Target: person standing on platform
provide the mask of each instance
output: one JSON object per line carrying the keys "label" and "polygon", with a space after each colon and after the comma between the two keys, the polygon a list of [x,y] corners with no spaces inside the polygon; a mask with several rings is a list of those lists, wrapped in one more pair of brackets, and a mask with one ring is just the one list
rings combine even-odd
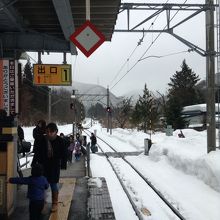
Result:
{"label": "person standing on platform", "polygon": [[17,137],[18,135],[17,144],[18,153],[22,153],[24,158],[25,155],[25,152],[23,150],[23,143],[22,143],[24,140],[24,132],[23,128],[19,125],[17,127]]}
{"label": "person standing on platform", "polygon": [[23,128],[19,125],[17,127],[17,132],[19,140],[20,141],[22,142],[24,139],[24,132]]}
{"label": "person standing on platform", "polygon": [[95,133],[91,133],[91,138],[90,136],[91,144],[91,149],[92,153],[93,153],[97,152],[97,148],[96,143],[97,145],[97,139],[95,135],[93,134]]}
{"label": "person standing on platform", "polygon": [[67,167],[67,149],[65,146],[64,140],[59,136],[57,135],[58,131],[57,125],[54,123],[49,123],[46,127],[46,136],[42,136],[41,138],[37,139],[36,140],[36,149],[33,160],[33,165],[37,163],[39,163],[43,165],[44,171],[44,175],[47,179],[50,185],[52,193],[52,207],[51,211],[53,212],[57,211],[58,203],[58,196],[59,192],[58,188],[58,184],[60,176],[60,169],[66,169]]}
{"label": "person standing on platform", "polygon": [[33,152],[35,152],[35,146],[36,148],[35,143],[36,139],[40,138],[45,135],[46,131],[46,121],[44,120],[39,120],[37,123],[36,127],[33,129],[33,133],[34,143]]}
{"label": "person standing on platform", "polygon": [[67,161],[68,159],[68,148],[70,144],[70,140],[69,137],[64,135],[64,133],[60,133],[60,135],[59,136],[63,139],[65,148],[66,148],[65,151],[67,155],[66,154]]}
{"label": "person standing on platform", "polygon": [[81,143],[80,138],[81,137],[77,136],[74,144],[74,150],[73,151],[75,156],[75,160],[78,161],[80,160],[81,152]]}
{"label": "person standing on platform", "polygon": [[72,163],[72,156],[75,144],[73,135],[70,135],[70,143],[68,147],[68,162],[71,163]]}
{"label": "person standing on platform", "polygon": [[43,209],[44,205],[45,197],[45,191],[49,186],[47,179],[43,176],[43,167],[39,164],[37,164],[32,167],[31,174],[31,176],[27,177],[15,177],[9,178],[9,183],[16,184],[23,184],[28,185],[28,191],[27,196],[29,199],[29,220],[40,220],[42,219],[42,215],[41,213]]}
{"label": "person standing on platform", "polygon": [[64,141],[66,147],[68,150],[68,148],[70,144],[70,138],[69,137],[64,135],[64,133],[60,133],[60,136]]}

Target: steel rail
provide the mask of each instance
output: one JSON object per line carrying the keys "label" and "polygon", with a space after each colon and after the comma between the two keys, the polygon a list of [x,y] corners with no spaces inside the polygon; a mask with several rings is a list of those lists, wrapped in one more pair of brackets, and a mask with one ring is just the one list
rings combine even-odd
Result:
{"label": "steel rail", "polygon": [[[118,156],[122,158],[137,174],[142,178],[144,182],[146,182],[149,186],[160,198],[172,211],[175,215],[179,217],[180,220],[185,220],[187,219],[183,216],[181,214],[174,206],[170,203],[156,187],[145,177],[127,160],[124,157],[123,153],[119,152],[116,151],[111,145],[101,138],[97,136],[95,136],[109,147],[116,153],[118,154]],[[113,165],[109,159],[109,156],[101,149],[100,144],[98,147],[103,153],[106,157],[108,161],[111,165],[114,171],[115,172],[116,172],[113,166]],[[118,178],[120,183],[121,183],[120,177],[118,177],[118,174],[116,174],[117,178]],[[89,134],[84,131],[87,135]],[[125,191],[126,195],[127,195],[126,191],[128,190]],[[129,194],[128,199],[130,196]],[[91,133],[89,130],[88,131]],[[124,187],[123,188],[124,190]],[[130,202],[130,199],[129,200]]]}
{"label": "steel rail", "polygon": [[[134,202],[131,197],[127,189],[117,172],[112,163],[109,159],[109,157],[101,148],[99,144],[98,146],[99,148],[106,157],[106,158],[113,170],[115,174],[123,189],[126,195],[132,206],[132,209],[133,207],[135,213],[139,219],[140,220],[144,220],[143,216],[142,215],[140,210],[139,210]],[[84,129],[83,131],[84,133],[88,135],[89,135]],[[101,141],[103,139],[101,139],[98,137]],[[89,132],[91,133],[90,130]]]}

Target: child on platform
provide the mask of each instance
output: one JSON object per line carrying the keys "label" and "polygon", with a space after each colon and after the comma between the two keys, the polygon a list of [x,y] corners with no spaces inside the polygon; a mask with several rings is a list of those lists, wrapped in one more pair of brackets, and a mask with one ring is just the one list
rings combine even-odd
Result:
{"label": "child on platform", "polygon": [[43,209],[45,200],[45,191],[49,186],[47,179],[43,176],[43,169],[41,165],[39,164],[34,164],[31,171],[31,176],[27,177],[17,177],[9,178],[9,183],[16,184],[21,184],[28,185],[28,189],[27,196],[29,199],[29,220],[40,220],[42,219],[42,215],[41,213]]}

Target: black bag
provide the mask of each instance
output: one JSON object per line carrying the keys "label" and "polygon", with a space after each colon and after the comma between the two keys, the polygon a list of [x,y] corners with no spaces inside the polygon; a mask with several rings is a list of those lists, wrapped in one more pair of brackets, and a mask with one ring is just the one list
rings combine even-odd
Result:
{"label": "black bag", "polygon": [[18,142],[18,153],[17,151],[18,154],[22,153],[26,153],[30,152],[31,146],[31,142],[21,141],[23,142]]}
{"label": "black bag", "polygon": [[31,142],[22,141],[24,142],[22,142],[23,148],[23,152],[27,153],[30,152],[31,146]]}
{"label": "black bag", "polygon": [[17,152],[18,154],[22,153],[22,149],[23,147],[21,142],[19,141],[17,141]]}
{"label": "black bag", "polygon": [[94,153],[98,152],[98,147],[96,145],[92,145],[91,148],[92,153]]}

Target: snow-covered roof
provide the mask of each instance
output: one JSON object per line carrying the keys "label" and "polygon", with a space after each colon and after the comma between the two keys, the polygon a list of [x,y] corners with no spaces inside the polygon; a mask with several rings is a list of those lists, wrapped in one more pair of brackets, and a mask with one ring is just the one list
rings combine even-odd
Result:
{"label": "snow-covered roof", "polygon": [[[196,104],[198,105],[194,105],[186,106],[184,107],[182,112],[190,112],[195,111],[199,112],[198,111],[202,112],[206,112],[206,104]],[[217,113],[220,109],[220,104],[218,103],[217,104],[216,102],[215,107]]]}

